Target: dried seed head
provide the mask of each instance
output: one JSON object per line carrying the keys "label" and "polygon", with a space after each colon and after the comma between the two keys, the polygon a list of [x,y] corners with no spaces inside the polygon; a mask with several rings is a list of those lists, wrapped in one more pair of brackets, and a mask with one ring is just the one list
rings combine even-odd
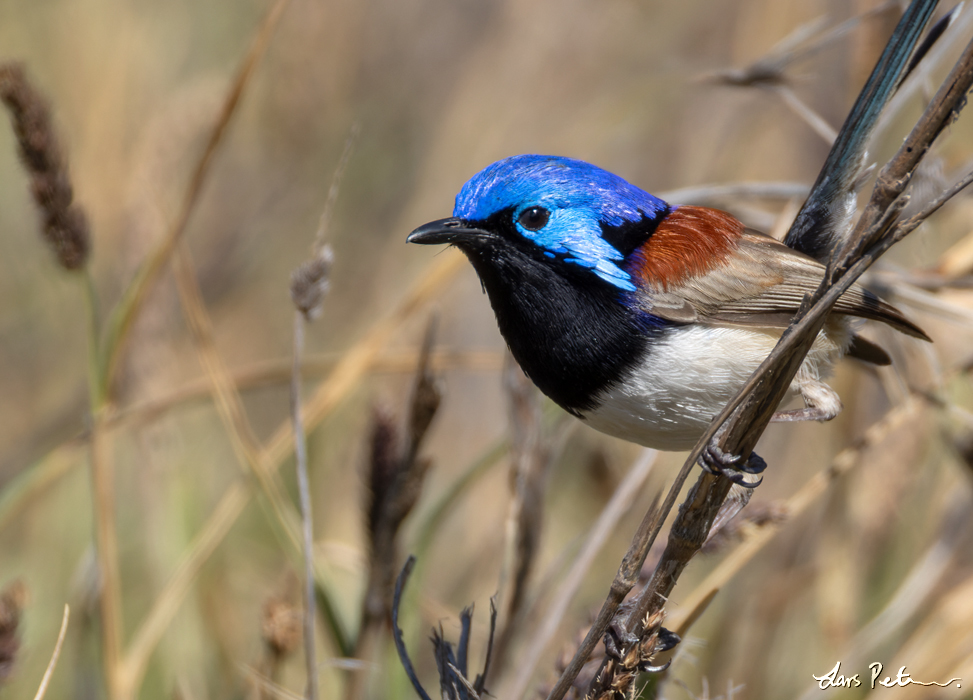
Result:
{"label": "dried seed head", "polygon": [[54,251],[60,265],[69,270],[79,269],[86,263],[90,248],[90,236],[87,218],[79,205],[72,203],[73,193],[65,159],[52,125],[49,106],[44,98],[28,81],[21,64],[2,64],[0,68],[0,98],[10,113],[21,159],[31,179],[30,190],[42,217],[44,237]]}
{"label": "dried seed head", "polygon": [[366,511],[370,536],[374,540],[380,523],[394,495],[393,490],[396,485],[399,469],[401,465],[401,441],[394,414],[388,408],[381,406],[374,406],[369,442],[368,491],[367,496]]}
{"label": "dried seed head", "polygon": [[11,676],[20,644],[18,629],[22,611],[27,602],[28,595],[26,587],[22,581],[16,580],[0,592],[0,685]]}
{"label": "dried seed head", "polygon": [[291,278],[291,297],[297,309],[304,315],[307,320],[312,320],[320,314],[322,304],[330,286],[330,272],[334,258],[332,249],[330,245],[325,245],[317,248],[313,257],[306,261],[293,272]]}
{"label": "dried seed head", "polygon": [[263,640],[271,654],[279,658],[290,654],[302,641],[302,612],[289,601],[274,597],[267,600],[264,605],[261,623],[261,631]]}

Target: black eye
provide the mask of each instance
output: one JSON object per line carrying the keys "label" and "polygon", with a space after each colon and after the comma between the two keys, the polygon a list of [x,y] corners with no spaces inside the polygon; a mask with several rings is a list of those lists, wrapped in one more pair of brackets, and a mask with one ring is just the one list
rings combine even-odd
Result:
{"label": "black eye", "polygon": [[549,219],[550,213],[546,208],[535,206],[524,210],[517,221],[525,228],[532,231],[537,231],[543,228],[547,223]]}

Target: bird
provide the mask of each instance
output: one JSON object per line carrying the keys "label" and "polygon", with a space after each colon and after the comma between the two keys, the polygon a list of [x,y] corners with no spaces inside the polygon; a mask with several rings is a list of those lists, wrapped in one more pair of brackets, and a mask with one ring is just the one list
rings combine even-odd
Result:
{"label": "bird", "polygon": [[[495,314],[500,332],[523,371],[546,396],[595,430],[644,446],[669,451],[691,450],[718,413],[770,353],[806,295],[817,288],[826,270],[821,262],[743,224],[728,212],[700,206],[671,204],[588,162],[561,156],[526,154],[500,159],[473,176],[458,192],[452,216],[417,227],[406,240],[414,244],[451,244],[465,254],[477,274]],[[805,407],[776,412],[774,421],[831,420],[843,408],[838,394],[825,382],[835,362],[845,354],[878,365],[891,363],[885,350],[856,334],[862,319],[880,321],[907,335],[929,341],[927,334],[895,308],[857,284],[840,297],[790,386],[790,393],[802,397]],[[721,454],[715,443],[701,461],[703,468],[753,487],[744,474],[758,474],[767,465],[754,453],[742,464],[737,456]]]}

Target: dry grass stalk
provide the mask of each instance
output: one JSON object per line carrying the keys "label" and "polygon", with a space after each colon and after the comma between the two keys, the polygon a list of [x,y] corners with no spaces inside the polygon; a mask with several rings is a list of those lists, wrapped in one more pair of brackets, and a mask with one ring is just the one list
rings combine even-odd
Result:
{"label": "dry grass stalk", "polygon": [[[429,369],[429,360],[432,350],[435,327],[435,319],[428,324],[423,342],[404,432],[398,429],[396,419],[387,411],[375,410],[370,439],[370,456],[367,477],[369,488],[365,510],[369,549],[368,580],[362,606],[359,636],[355,651],[355,658],[364,659],[369,655],[379,633],[388,623],[392,614],[396,563],[399,559],[399,532],[404,519],[412,510],[420,495],[431,461],[419,457],[419,452],[441,401],[441,392],[436,378]],[[357,673],[349,683],[347,698],[362,697],[366,677]]]}
{"label": "dry grass stalk", "polygon": [[[628,510],[651,472],[658,454],[655,450],[645,450],[632,466],[591,528],[590,532],[571,566],[554,592],[542,618],[542,622],[525,644],[525,650],[519,661],[512,684],[502,692],[502,697],[519,698],[524,696],[540,658],[556,634],[570,603],[590,569],[595,557],[611,534],[620,519]],[[557,670],[564,671],[566,663]]]}
{"label": "dry grass stalk", "polygon": [[553,454],[552,447],[543,427],[539,392],[508,353],[503,374],[503,385],[507,400],[508,420],[511,436],[511,459],[509,483],[511,494],[505,531],[507,555],[501,579],[499,598],[503,607],[503,624],[494,652],[493,674],[498,674],[504,670],[511,644],[520,627],[522,621],[529,580],[540,544],[543,521],[543,501]]}
{"label": "dry grass stalk", "polygon": [[307,698],[317,700],[318,694],[315,642],[315,599],[313,527],[307,459],[307,448],[302,416],[301,382],[304,347],[304,324],[320,315],[324,299],[330,287],[330,275],[334,259],[332,248],[324,242],[343,172],[349,159],[353,140],[349,138],[333,182],[316,237],[311,258],[299,266],[291,275],[290,294],[297,311],[294,317],[293,359],[290,389],[290,406],[295,439],[295,458],[301,510],[305,580],[304,638],[307,679]]}
{"label": "dry grass stalk", "polygon": [[276,473],[266,469],[259,457],[260,447],[248,419],[242,400],[223,359],[216,348],[211,320],[206,310],[192,262],[187,249],[180,245],[174,260],[174,273],[181,302],[203,366],[210,380],[216,406],[241,466],[252,476],[271,506],[273,513],[285,534],[296,549],[300,551],[299,520],[284,492]]}
{"label": "dry grass stalk", "polygon": [[46,694],[49,684],[58,661],[66,634],[70,615],[69,605],[65,605],[59,634],[50,660],[41,681],[33,700],[43,700]]}
{"label": "dry grass stalk", "polygon": [[[318,700],[317,659],[315,641],[315,624],[316,618],[313,526],[310,488],[308,474],[306,437],[301,416],[301,357],[304,344],[304,323],[318,314],[328,287],[328,277],[331,263],[330,248],[324,248],[328,256],[318,256],[309,263],[315,267],[301,279],[302,285],[292,283],[292,296],[298,309],[294,316],[294,352],[291,388],[291,412],[295,438],[295,457],[301,513],[305,583],[304,600],[303,631],[305,655],[307,700]],[[303,293],[294,293],[297,286],[303,286]],[[308,272],[306,263],[298,272]]]}
{"label": "dry grass stalk", "polygon": [[111,409],[102,407],[94,413],[89,453],[92,473],[96,546],[99,574],[101,630],[103,649],[104,677],[110,699],[119,698],[122,688],[121,664],[123,620],[117,534],[115,524],[115,495],[113,446],[103,426],[105,417]]}

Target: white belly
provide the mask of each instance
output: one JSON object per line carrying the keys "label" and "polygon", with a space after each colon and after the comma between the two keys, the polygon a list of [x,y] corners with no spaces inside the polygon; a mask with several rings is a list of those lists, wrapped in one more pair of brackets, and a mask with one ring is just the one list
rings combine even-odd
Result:
{"label": "white belly", "polygon": [[[598,396],[599,406],[583,415],[584,421],[597,430],[641,445],[663,450],[679,451],[691,449],[711,421],[773,349],[780,337],[780,329],[694,326],[677,327],[652,346],[644,362],[615,385]],[[802,373],[817,379],[837,359],[848,335],[846,325],[831,322],[818,338],[802,368]],[[837,345],[827,336],[838,335]],[[797,379],[790,390],[797,391]]]}

